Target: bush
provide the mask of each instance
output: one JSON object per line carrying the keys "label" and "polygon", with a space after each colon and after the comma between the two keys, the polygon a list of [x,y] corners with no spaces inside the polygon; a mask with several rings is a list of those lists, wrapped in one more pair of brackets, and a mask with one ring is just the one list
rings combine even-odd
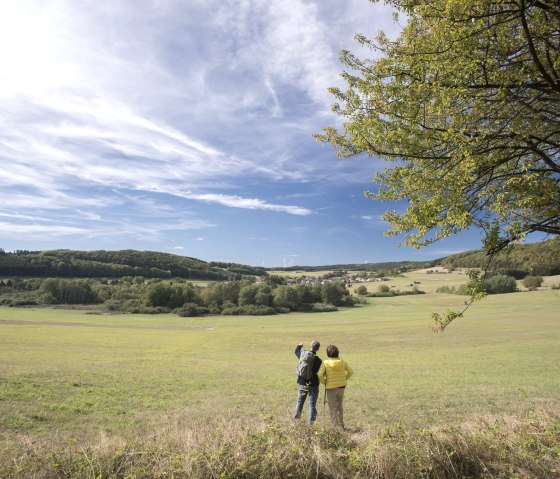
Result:
{"label": "bush", "polygon": [[244,306],[237,306],[225,308],[222,311],[221,315],[251,315],[255,316],[268,315],[273,315],[278,313],[274,308],[265,306],[246,305]]}
{"label": "bush", "polygon": [[523,286],[531,291],[535,290],[542,285],[543,281],[543,280],[542,276],[527,276],[522,282]]}
{"label": "bush", "polygon": [[370,293],[369,292],[368,297],[392,297],[397,295],[392,291],[388,290],[390,291],[384,292]]}
{"label": "bush", "polygon": [[368,292],[368,290],[366,286],[364,285],[360,285],[356,290],[356,294],[363,296],[367,294]]}
{"label": "bush", "polygon": [[17,307],[24,306],[35,306],[39,305],[39,303],[36,299],[28,298],[18,298],[20,299],[15,299],[11,301],[11,306]]}
{"label": "bush", "polygon": [[511,276],[503,275],[496,275],[484,280],[483,284],[488,294],[500,294],[514,292],[517,290],[517,284],[515,278]]}
{"label": "bush", "polygon": [[452,294],[457,294],[455,287],[452,287],[445,285],[436,289],[435,293]]}
{"label": "bush", "polygon": [[141,306],[131,309],[133,310],[127,311],[133,314],[163,314],[168,313],[170,312],[169,308],[162,307],[157,307]]}
{"label": "bush", "polygon": [[337,307],[333,305],[322,303],[316,303],[312,305],[311,311],[314,312],[332,312],[339,311]]}
{"label": "bush", "polygon": [[390,288],[388,285],[380,284],[377,289],[378,293],[382,293],[383,294],[388,293],[390,292]]}
{"label": "bush", "polygon": [[425,294],[425,292],[421,290],[415,286],[415,287],[411,288],[413,289],[409,291],[400,291],[396,294],[399,295],[408,295]]}
{"label": "bush", "polygon": [[176,310],[176,314],[181,317],[195,317],[203,315],[208,313],[209,309],[205,307],[201,307],[194,303],[187,303]]}

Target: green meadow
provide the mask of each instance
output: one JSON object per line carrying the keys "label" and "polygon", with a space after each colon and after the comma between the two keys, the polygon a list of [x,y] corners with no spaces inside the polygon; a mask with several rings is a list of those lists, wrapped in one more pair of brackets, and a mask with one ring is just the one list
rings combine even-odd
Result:
{"label": "green meadow", "polygon": [[560,290],[547,290],[491,296],[471,307],[465,318],[455,321],[443,335],[431,332],[430,312],[463,307],[463,296],[432,294],[368,299],[368,305],[331,313],[290,314],[265,317],[228,317],[182,318],[172,315],[100,315],[78,310],[0,308],[0,426],[5,434],[49,434],[51,430],[65,431],[78,436],[100,430],[112,432],[149,427],[167,414],[270,416],[281,422],[289,420],[295,397],[295,344],[317,338],[325,345],[335,343],[356,372],[347,391],[346,408],[349,426],[358,428],[365,423],[390,423],[398,421],[415,426],[461,420],[473,413],[515,413],[534,406],[558,406],[560,378]]}
{"label": "green meadow", "polygon": [[[350,437],[360,437],[377,428],[419,430],[456,426],[481,418],[526,416],[535,411],[560,411],[560,290],[549,289],[490,296],[472,306],[464,318],[454,321],[444,333],[432,333],[430,312],[463,308],[464,296],[431,293],[437,284],[460,282],[460,273],[452,275],[416,273],[397,280],[400,288],[414,281],[428,293],[408,296],[368,298],[368,304],[331,313],[296,313],[259,317],[244,316],[184,318],[172,315],[105,315],[86,310],[56,309],[0,308],[0,440],[7,451],[20,451],[26,441],[80,446],[96,444],[100,438],[141,438],[167,428],[195,428],[221,420],[243,424],[272,424],[289,429],[296,395],[294,346],[299,342],[321,341],[323,349],[333,342],[356,371],[346,391],[345,412]],[[328,431],[328,413],[320,397],[317,427]]]}

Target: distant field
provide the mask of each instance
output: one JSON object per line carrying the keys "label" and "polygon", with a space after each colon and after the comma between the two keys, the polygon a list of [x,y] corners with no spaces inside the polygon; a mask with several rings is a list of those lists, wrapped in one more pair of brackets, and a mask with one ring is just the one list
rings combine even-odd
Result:
{"label": "distant field", "polygon": [[[462,307],[464,296],[433,294],[368,299],[368,305],[333,313],[293,314],[264,317],[230,317],[182,318],[172,315],[97,315],[73,310],[0,308],[0,432],[4,439],[24,435],[46,437],[54,432],[77,439],[100,433],[121,434],[145,431],[171,415],[196,418],[220,415],[269,418],[282,422],[289,421],[296,395],[294,344],[317,338],[325,345],[335,343],[357,372],[346,393],[347,422],[351,427],[398,422],[413,426],[461,422],[473,414],[513,414],[533,408],[560,409],[560,290],[548,290],[491,296],[471,307],[466,317],[455,321],[444,334],[432,334],[430,312]],[[429,275],[417,273],[393,282],[400,288],[415,279],[422,290],[432,291],[438,282],[461,283],[465,275]],[[325,416],[320,405],[320,421]]]}
{"label": "distant field", "polygon": [[[388,278],[390,280],[381,282],[377,281],[362,283],[354,283],[353,287],[363,284],[367,287],[369,292],[376,292],[380,284],[388,285],[392,290],[409,291],[415,286],[420,290],[429,293],[433,292],[442,285],[453,286],[457,287],[468,282],[468,277],[464,271],[455,271],[451,273],[443,272],[439,272],[427,273],[428,269],[415,272],[406,272],[401,276]],[[431,271],[437,271],[435,268]]]}
{"label": "distant field", "polygon": [[310,277],[318,277],[330,273],[334,272],[330,270],[312,271],[298,271],[300,270],[292,271],[288,271],[278,270],[276,271],[268,271],[269,274],[273,275],[277,275],[286,277],[299,278],[303,276]]}

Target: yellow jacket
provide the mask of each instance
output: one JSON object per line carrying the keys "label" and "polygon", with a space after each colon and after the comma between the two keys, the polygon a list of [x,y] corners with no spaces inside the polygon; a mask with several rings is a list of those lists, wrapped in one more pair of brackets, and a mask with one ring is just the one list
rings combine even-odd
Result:
{"label": "yellow jacket", "polygon": [[321,383],[326,385],[326,389],[332,389],[346,386],[347,380],[353,375],[354,371],[345,361],[340,358],[328,358],[323,361],[318,372],[318,378]]}

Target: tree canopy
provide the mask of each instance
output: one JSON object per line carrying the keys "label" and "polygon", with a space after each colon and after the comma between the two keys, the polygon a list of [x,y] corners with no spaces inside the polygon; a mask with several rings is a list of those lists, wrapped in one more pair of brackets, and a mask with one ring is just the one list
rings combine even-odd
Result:
{"label": "tree canopy", "polygon": [[357,41],[372,50],[372,59],[360,59],[348,51],[341,52],[347,89],[330,89],[338,101],[332,108],[346,120],[339,129],[328,127],[315,138],[334,145],[340,158],[365,154],[388,160],[389,166],[373,178],[381,187],[367,195],[380,200],[409,200],[405,211],[389,211],[383,216],[390,224],[389,235],[405,234],[405,245],[420,247],[469,227],[477,227],[485,232],[485,248],[492,253],[535,232],[559,235],[560,226],[560,3],[556,0],[386,0],[389,4],[406,15],[407,23],[395,41],[380,33],[374,41],[357,34]]}

